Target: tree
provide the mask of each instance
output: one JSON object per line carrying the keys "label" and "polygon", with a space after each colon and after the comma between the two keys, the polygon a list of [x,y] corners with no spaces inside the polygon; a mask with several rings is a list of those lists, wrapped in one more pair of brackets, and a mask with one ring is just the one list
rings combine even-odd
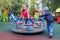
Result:
{"label": "tree", "polygon": [[[30,11],[35,10],[35,0],[30,0]],[[35,13],[32,12],[30,12],[33,17],[33,15]]]}
{"label": "tree", "polygon": [[13,0],[12,3],[14,5],[12,9],[16,10],[15,11],[16,16],[17,15],[21,13],[21,9],[23,4],[25,4],[25,0]]}
{"label": "tree", "polygon": [[60,8],[60,0],[48,0],[47,4],[45,5],[49,6],[51,12],[57,11],[56,10],[59,6]]}
{"label": "tree", "polygon": [[20,14],[22,5],[26,3],[24,2],[27,0],[2,0],[1,3],[2,10],[3,12],[8,8],[10,8],[10,10],[14,9],[14,14],[16,15]]}
{"label": "tree", "polygon": [[53,5],[54,10],[53,8],[54,12],[59,6],[60,8],[60,0],[54,0]]}

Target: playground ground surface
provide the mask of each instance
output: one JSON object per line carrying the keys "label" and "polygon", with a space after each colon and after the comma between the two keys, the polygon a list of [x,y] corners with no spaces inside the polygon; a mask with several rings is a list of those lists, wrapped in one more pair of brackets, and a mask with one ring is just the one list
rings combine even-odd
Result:
{"label": "playground ground surface", "polygon": [[[7,22],[6,22],[1,23],[0,21],[0,40],[60,40],[60,23],[59,25],[56,21],[54,24],[54,30],[53,34],[54,32],[53,37],[54,38],[50,39],[48,38],[48,34],[46,30],[45,30],[43,34],[33,35],[26,35],[16,34],[11,32],[11,24]],[[45,28],[46,28],[46,27],[45,26]]]}

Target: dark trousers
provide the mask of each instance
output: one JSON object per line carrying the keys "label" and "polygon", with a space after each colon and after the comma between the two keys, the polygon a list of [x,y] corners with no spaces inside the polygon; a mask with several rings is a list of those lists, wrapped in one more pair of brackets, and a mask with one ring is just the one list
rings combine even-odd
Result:
{"label": "dark trousers", "polygon": [[[25,20],[25,24],[29,23],[28,22],[28,18],[23,19]],[[31,19],[29,20],[33,23],[34,23]]]}

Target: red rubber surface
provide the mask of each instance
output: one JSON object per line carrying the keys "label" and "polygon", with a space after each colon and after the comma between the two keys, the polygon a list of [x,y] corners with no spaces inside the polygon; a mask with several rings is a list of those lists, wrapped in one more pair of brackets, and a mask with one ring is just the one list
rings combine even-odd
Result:
{"label": "red rubber surface", "polygon": [[0,40],[58,40],[53,38],[51,39],[50,39],[47,37],[36,36],[32,35],[31,37],[31,35],[27,36],[29,35],[20,35],[12,33],[6,33],[8,32],[4,33],[6,32],[0,32]]}

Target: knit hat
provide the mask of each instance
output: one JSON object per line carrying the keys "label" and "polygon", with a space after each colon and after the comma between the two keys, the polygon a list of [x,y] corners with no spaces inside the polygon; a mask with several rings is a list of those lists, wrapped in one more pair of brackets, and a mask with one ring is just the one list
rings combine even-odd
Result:
{"label": "knit hat", "polygon": [[43,10],[49,10],[49,8],[48,7],[44,7]]}

